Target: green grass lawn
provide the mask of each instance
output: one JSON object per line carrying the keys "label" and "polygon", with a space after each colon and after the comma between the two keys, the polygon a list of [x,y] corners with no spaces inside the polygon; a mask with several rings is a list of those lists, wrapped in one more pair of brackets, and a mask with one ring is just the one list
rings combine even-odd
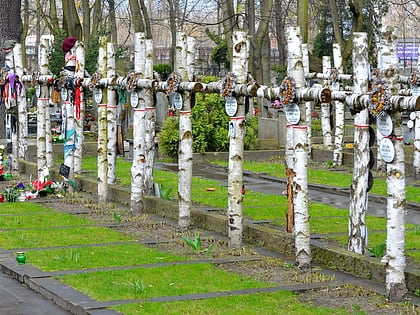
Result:
{"label": "green grass lawn", "polygon": [[307,304],[299,303],[297,299],[297,295],[287,291],[280,291],[272,293],[258,293],[258,294],[222,297],[210,299],[168,302],[164,303],[148,302],[123,305],[112,308],[127,315],[148,314],[160,314],[177,315],[181,314],[190,315],[244,315],[267,314],[307,315],[322,315],[326,314],[337,315],[349,314],[343,309],[333,310],[323,307],[318,307]]}
{"label": "green grass lawn", "polygon": [[95,246],[76,248],[68,248],[32,251],[28,251],[26,254],[28,262],[36,266],[44,271],[50,271],[73,270],[90,268],[109,267],[147,264],[151,264],[174,261],[182,261],[187,259],[183,256],[162,252],[156,249],[147,247],[139,242],[134,244],[124,244],[101,246]]}
{"label": "green grass lawn", "polygon": [[[282,195],[268,195],[263,193],[247,190],[243,202],[243,214],[245,218],[253,220],[269,220],[283,228],[285,224],[285,216],[287,209],[287,198]],[[348,211],[344,209],[339,209],[329,205],[309,202],[309,208],[311,233],[322,234],[331,234],[342,233],[347,235],[348,229]],[[192,200],[206,206],[218,208],[225,210],[228,202],[227,187],[217,182],[193,176],[192,183]],[[309,169],[308,174],[310,181],[323,184],[327,183],[332,186],[349,187],[351,182],[351,174],[347,174],[329,170]],[[256,172],[261,172],[280,177],[284,174],[284,164],[280,162],[266,162],[244,161],[244,168]],[[369,231],[385,231],[369,237],[369,246],[375,246],[380,242],[379,238],[385,239],[386,219],[366,215],[366,221]],[[177,195],[178,177],[176,173],[154,169],[154,181],[172,189],[171,197],[175,200]],[[120,159],[117,174],[129,182],[129,168],[131,162]],[[377,192],[386,191],[386,182],[382,180],[375,180]],[[347,236],[333,238],[340,246],[347,247]],[[419,196],[419,188],[407,186],[407,199],[410,191],[412,196]],[[406,232],[407,244],[415,241],[417,235]],[[96,158],[87,158],[88,167],[96,168]],[[228,162],[220,161],[216,164],[226,166]],[[419,227],[407,224],[406,229]],[[207,187],[215,188],[215,191],[206,191]],[[417,255],[412,255],[419,264],[420,262]],[[127,173],[121,173],[121,169],[126,171]]]}

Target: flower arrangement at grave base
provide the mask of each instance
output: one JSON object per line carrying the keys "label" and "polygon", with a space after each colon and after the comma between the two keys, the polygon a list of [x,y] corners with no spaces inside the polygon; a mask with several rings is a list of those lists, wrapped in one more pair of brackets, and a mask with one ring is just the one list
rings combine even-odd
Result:
{"label": "flower arrangement at grave base", "polygon": [[58,125],[57,126],[51,129],[52,135],[53,144],[54,143],[64,143],[64,138],[61,132],[61,127],[62,126]]}
{"label": "flower arrangement at grave base", "polygon": [[43,180],[37,179],[27,184],[20,182],[10,187],[4,189],[3,193],[0,193],[0,200],[2,199],[8,202],[24,201],[34,199],[40,197],[44,197],[49,195],[53,195],[59,198],[63,197],[67,191],[70,185],[74,187],[75,183],[71,181],[65,180],[61,182],[55,182],[46,178]]}
{"label": "flower arrangement at grave base", "polygon": [[0,145],[0,181],[8,180],[12,178],[12,176],[10,172],[11,166],[11,158],[6,156],[5,153],[5,147],[4,145]]}

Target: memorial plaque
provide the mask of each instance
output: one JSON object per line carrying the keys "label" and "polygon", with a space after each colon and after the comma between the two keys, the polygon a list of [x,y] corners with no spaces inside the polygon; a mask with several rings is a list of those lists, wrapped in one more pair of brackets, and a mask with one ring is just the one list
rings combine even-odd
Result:
{"label": "memorial plaque", "polygon": [[173,104],[176,109],[181,110],[183,106],[183,102],[182,95],[180,93],[176,92],[174,93],[173,94]]}
{"label": "memorial plaque", "polygon": [[62,163],[60,166],[59,173],[59,174],[68,179],[70,172],[70,167]]}
{"label": "memorial plaque", "polygon": [[298,105],[296,104],[293,104],[285,106],[285,113],[287,122],[291,124],[295,124],[299,123],[300,119],[300,110]]}
{"label": "memorial plaque", "polygon": [[61,88],[60,93],[61,97],[63,101],[67,101],[68,99],[68,92],[66,88]]}
{"label": "memorial plaque", "polygon": [[394,146],[392,142],[389,138],[383,138],[380,143],[379,148],[380,155],[382,159],[383,160],[388,163],[392,162],[394,159],[395,155],[395,151]]}
{"label": "memorial plaque", "polygon": [[130,96],[130,103],[132,108],[133,106],[133,108],[137,107],[139,101],[138,98],[138,93],[135,91],[133,91]]}
{"label": "memorial plaque", "polygon": [[95,101],[97,104],[101,103],[102,99],[102,89],[98,88],[94,90],[94,97]]}
{"label": "memorial plaque", "polygon": [[232,117],[233,116],[236,114],[238,107],[237,101],[236,98],[232,97],[227,97],[226,100],[225,106],[225,110],[228,116]]}
{"label": "memorial plaque", "polygon": [[391,135],[393,129],[393,125],[392,120],[389,114],[385,113],[383,114],[385,115],[378,116],[376,119],[378,131],[385,137]]}

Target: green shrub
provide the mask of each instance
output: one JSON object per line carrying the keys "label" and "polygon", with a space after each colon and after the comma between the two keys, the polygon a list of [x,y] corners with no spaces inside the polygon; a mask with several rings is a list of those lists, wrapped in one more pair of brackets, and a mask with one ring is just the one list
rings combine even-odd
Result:
{"label": "green shrub", "polygon": [[[196,102],[192,110],[193,152],[197,153],[212,152],[226,152],[229,148],[229,142],[228,131],[229,119],[224,110],[225,100],[217,94],[200,94],[196,94]],[[179,131],[179,124],[178,117],[168,117],[163,124],[162,129],[159,135],[159,144],[163,153],[175,159],[178,153]],[[247,120],[246,131],[244,142],[244,149],[249,150],[253,149],[258,139],[258,121],[257,116]],[[213,80],[213,78],[208,79]]]}
{"label": "green shrub", "polygon": [[161,77],[162,80],[166,80],[168,77],[172,72],[173,71],[171,65],[167,64],[157,64],[153,66],[153,70],[157,72]]}

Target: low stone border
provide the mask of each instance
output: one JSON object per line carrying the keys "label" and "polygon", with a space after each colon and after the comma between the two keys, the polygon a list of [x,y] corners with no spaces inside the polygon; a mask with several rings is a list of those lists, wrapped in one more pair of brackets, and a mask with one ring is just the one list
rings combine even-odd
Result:
{"label": "low stone border", "polygon": [[[353,253],[346,250],[328,245],[320,241],[311,240],[311,245],[312,257],[317,263],[367,279],[376,281],[381,283],[385,283],[385,264],[373,258]],[[294,241],[293,236],[286,233],[271,228],[248,223],[244,223],[244,240],[267,249],[291,256],[295,256]],[[219,214],[206,212],[195,207],[191,210],[191,222],[196,227],[216,232],[227,237],[227,217]],[[144,199],[146,212],[151,213],[177,221],[178,219],[178,203],[150,196],[145,196]],[[108,199],[126,205],[130,198],[130,189],[116,185],[109,185],[108,190]],[[406,284],[408,290],[413,292],[420,287],[420,270],[407,268],[405,272]],[[78,188],[83,191],[91,192],[93,194],[97,194],[97,180],[80,176],[77,179]],[[19,169],[22,174],[32,175],[36,177],[37,171],[37,164],[26,161],[19,161]],[[52,179],[56,180],[60,178],[58,171],[51,171]]]}

